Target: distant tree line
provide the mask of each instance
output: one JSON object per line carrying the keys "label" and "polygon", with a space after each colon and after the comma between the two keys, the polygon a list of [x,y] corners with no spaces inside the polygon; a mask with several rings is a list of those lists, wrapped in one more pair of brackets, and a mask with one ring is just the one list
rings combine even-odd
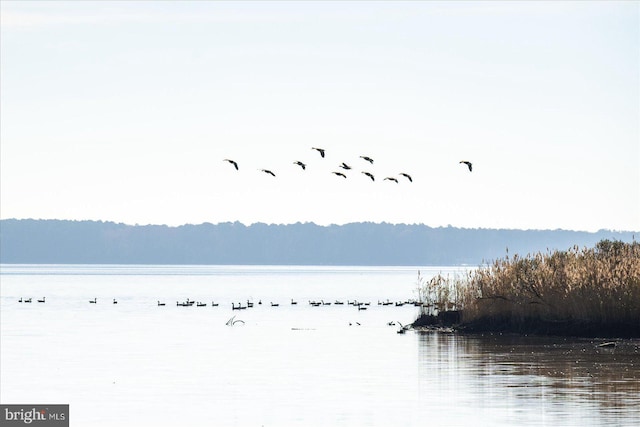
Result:
{"label": "distant tree line", "polygon": [[17,219],[0,220],[0,263],[124,264],[317,265],[478,265],[504,256],[507,252],[525,254],[548,250],[565,250],[574,246],[593,246],[603,238],[630,242],[636,238],[632,232],[599,231],[595,233],[559,230],[467,229],[463,228],[365,222],[340,225],[320,226],[313,223],[300,223],[284,225],[255,224],[247,226],[239,222],[214,224],[207,223],[174,227],[163,225],[128,225],[115,222]]}

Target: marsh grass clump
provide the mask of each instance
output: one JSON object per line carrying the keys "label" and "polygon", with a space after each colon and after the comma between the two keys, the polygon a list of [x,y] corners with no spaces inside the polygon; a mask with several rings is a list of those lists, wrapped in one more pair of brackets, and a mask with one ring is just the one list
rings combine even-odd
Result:
{"label": "marsh grass clump", "polygon": [[418,298],[418,304],[420,307],[420,317],[414,322],[414,326],[426,326],[458,323],[459,319],[458,310],[459,304],[462,299],[460,279],[457,275],[453,278],[439,274],[427,280],[418,272],[417,288]]}
{"label": "marsh grass clump", "polygon": [[516,256],[500,259],[471,273],[466,281],[457,283],[462,289],[461,305],[463,309],[462,322],[472,328],[531,332],[564,333],[574,335],[618,334],[640,336],[640,244],[606,240],[602,240],[592,249],[574,247],[570,250],[531,254],[524,257]]}

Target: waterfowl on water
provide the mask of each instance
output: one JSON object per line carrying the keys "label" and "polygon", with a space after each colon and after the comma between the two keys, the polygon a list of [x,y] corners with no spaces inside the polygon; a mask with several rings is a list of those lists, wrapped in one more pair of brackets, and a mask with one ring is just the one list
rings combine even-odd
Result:
{"label": "waterfowl on water", "polygon": [[96,304],[97,302],[97,298],[94,298],[94,300],[89,300],[89,304],[90,303]]}
{"label": "waterfowl on water", "polygon": [[246,309],[246,307],[243,307],[239,302],[238,306],[234,305],[236,304],[232,302],[232,310],[239,310]]}
{"label": "waterfowl on water", "polygon": [[157,304],[159,306],[164,306],[167,304],[163,303],[161,303],[158,299]]}
{"label": "waterfowl on water", "polygon": [[410,325],[402,325],[402,323],[398,322],[397,322],[400,327],[400,329],[396,332],[399,334],[403,334],[412,326]]}
{"label": "waterfowl on water", "polygon": [[45,297],[41,298],[43,299],[38,299],[37,302],[40,303],[45,303]]}

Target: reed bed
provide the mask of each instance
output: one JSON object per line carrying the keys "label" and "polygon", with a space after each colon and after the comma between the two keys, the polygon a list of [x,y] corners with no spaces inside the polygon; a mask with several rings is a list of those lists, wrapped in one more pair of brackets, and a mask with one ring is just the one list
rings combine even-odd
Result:
{"label": "reed bed", "polygon": [[471,330],[500,330],[578,335],[622,335],[640,336],[640,243],[602,240],[593,248],[582,248],[574,247],[566,251],[557,251],[502,258],[468,273],[466,277],[450,279],[437,276],[422,285],[424,295],[429,295],[431,305],[439,308],[455,306],[460,312],[461,324]]}

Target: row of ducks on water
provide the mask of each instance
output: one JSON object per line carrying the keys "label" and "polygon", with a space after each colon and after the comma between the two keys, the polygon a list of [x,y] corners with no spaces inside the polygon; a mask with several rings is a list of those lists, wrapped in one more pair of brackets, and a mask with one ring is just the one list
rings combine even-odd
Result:
{"label": "row of ducks on water", "polygon": [[[386,301],[378,301],[378,306],[396,306],[413,305],[419,307],[428,307],[423,303],[412,300],[393,302],[387,299]],[[202,307],[209,306],[205,302],[190,300],[188,297],[187,300],[182,302],[176,301],[176,306],[189,307],[193,306]],[[343,301],[337,300],[333,302],[325,302],[324,300],[316,301],[309,300],[308,304],[315,307],[321,306],[340,305],[345,305]],[[347,304],[358,308],[358,310],[365,310],[372,304],[369,302],[361,302],[356,300],[352,301],[347,300]],[[254,307],[254,302],[247,300],[246,304],[238,303],[232,302],[232,310],[241,310]],[[20,303],[32,303],[32,298],[25,298],[21,297],[18,301]],[[37,299],[37,303],[46,303],[46,296],[41,299]],[[95,299],[87,301],[91,304],[97,304],[97,297],[93,298]],[[157,300],[157,306],[166,306],[166,303]],[[270,302],[270,307],[279,307],[279,303]],[[296,305],[299,303],[292,298],[289,305]],[[219,303],[212,301],[210,305],[213,307],[219,306]],[[113,298],[111,304],[118,304],[117,299]],[[260,299],[257,304],[262,306],[262,302]]]}
{"label": "row of ducks on water", "polygon": [[[17,301],[20,303],[32,303],[32,299],[31,297],[27,299],[27,298],[22,297]],[[39,303],[45,303],[46,301],[46,297],[42,297],[42,299],[37,299],[38,304]],[[92,299],[94,300],[89,300],[88,302],[93,304],[97,304],[97,298]],[[113,297],[112,304],[118,304],[118,301],[114,298]]]}
{"label": "row of ducks on water", "polygon": [[[393,302],[389,300],[384,301],[378,301],[378,306],[393,306],[400,307],[406,305],[412,305],[418,307],[427,307],[428,305],[413,300]],[[337,300],[333,302],[325,302],[324,300],[316,301],[309,300],[308,305],[316,307],[320,306],[341,305],[345,305],[344,301]],[[207,306],[207,303],[188,299],[183,302],[176,301],[176,306],[188,307],[196,305],[196,306],[201,307]],[[255,303],[247,299],[246,304],[232,302],[232,310],[242,310],[250,308],[253,308]],[[372,304],[369,302],[361,302],[356,300],[352,301],[347,300],[347,304],[355,307],[359,310],[366,310]],[[280,303],[270,302],[270,307],[279,307]],[[289,305],[296,305],[299,303],[292,298]],[[215,307],[219,306],[219,304],[212,301],[210,306]],[[165,306],[166,304],[158,301],[158,306]],[[257,304],[261,305],[263,304],[260,299]]]}

